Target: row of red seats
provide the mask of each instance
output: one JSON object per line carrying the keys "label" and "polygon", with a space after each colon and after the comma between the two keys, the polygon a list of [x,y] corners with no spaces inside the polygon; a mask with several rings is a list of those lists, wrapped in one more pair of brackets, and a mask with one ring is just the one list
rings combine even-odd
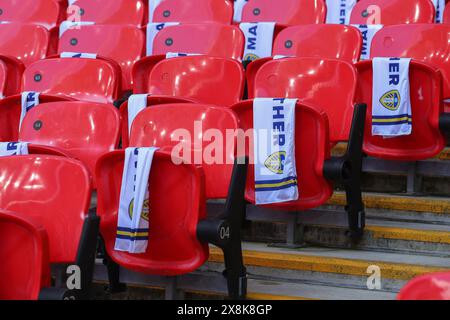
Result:
{"label": "row of red seats", "polygon": [[[28,269],[18,270],[14,258],[9,265],[9,285],[18,291],[0,289],[3,295],[17,294],[27,298],[65,296],[73,293],[49,289],[49,265],[56,263],[74,263],[83,268],[83,288],[89,287],[99,221],[94,214],[86,214],[92,187],[89,176],[94,176],[98,195],[98,215],[102,218],[100,227],[112,274],[116,263],[135,271],[153,274],[176,275],[193,271],[206,261],[208,254],[207,242],[221,246],[225,252],[230,293],[231,297],[242,297],[246,293],[242,284],[245,276],[240,249],[239,227],[244,209],[243,193],[246,173],[244,166],[235,166],[234,176],[232,165],[203,165],[203,169],[192,165],[174,166],[169,152],[173,145],[169,133],[182,127],[192,132],[194,120],[202,120],[204,129],[252,129],[252,101],[237,102],[242,99],[244,72],[237,60],[207,56],[196,56],[168,60],[152,57],[148,61],[154,61],[141,76],[151,95],[148,99],[149,105],[159,104],[140,113],[133,123],[130,138],[128,132],[126,103],[122,105],[121,114],[110,105],[86,101],[111,102],[120,83],[120,70],[114,62],[104,59],[52,58],[31,64],[25,72],[22,90],[42,91],[41,105],[27,113],[19,133],[18,127],[20,108],[18,95],[3,99],[5,115],[0,117],[5,123],[5,141],[18,140],[31,142],[30,151],[38,155],[0,159],[0,177],[3,188],[1,195],[2,209],[19,213],[1,212],[0,225],[7,232],[29,233],[24,238],[27,256],[16,256],[41,267],[32,273],[35,277],[23,278]],[[355,103],[365,102],[371,105],[372,72],[370,62],[358,63],[356,67],[345,61],[311,57],[268,61],[258,68],[249,91],[251,97],[298,97],[296,140],[300,146],[296,151],[297,166],[301,176],[302,197],[298,201],[269,207],[296,211],[317,207],[331,196],[333,180],[345,183],[348,199],[351,231],[362,233],[364,217],[359,186],[365,107]],[[154,174],[150,177],[152,235],[148,252],[142,257],[113,251],[123,157],[123,150],[103,155],[117,147],[120,130],[124,145],[142,146],[157,145],[164,149],[156,154]],[[435,154],[443,148],[444,139],[438,123],[443,119],[440,71],[421,62],[413,62],[410,70],[413,113],[427,115],[418,119],[412,136],[387,141],[366,135],[363,149],[371,155],[395,159],[421,159]],[[217,219],[205,220],[204,200],[228,197],[228,213]],[[330,159],[330,148],[336,141],[350,141],[346,158]],[[253,171],[250,166],[246,189],[246,201],[254,202]],[[222,239],[213,231],[232,226],[233,241]],[[315,88],[319,82],[321,87],[306,96],[303,87]],[[228,104],[219,99],[228,99],[230,94],[239,97]],[[58,157],[53,155],[75,158],[85,163]],[[17,237],[7,243],[17,247]],[[85,79],[95,79],[95,83],[86,84]],[[69,221],[74,230],[66,230]],[[76,200],[72,210],[65,210]],[[85,101],[63,101],[72,98]],[[107,96],[110,100],[95,100]],[[192,91],[193,83],[199,92]],[[237,157],[236,153],[224,157]],[[172,79],[183,79],[183,83]]]}
{"label": "row of red seats", "polygon": [[[237,27],[220,25],[191,24],[168,27],[161,31],[155,39],[153,56],[143,58],[144,44],[144,36],[137,28],[125,26],[85,26],[78,30],[68,30],[62,37],[56,52],[84,52],[97,53],[99,57],[109,62],[83,62],[96,66],[91,71],[102,72],[103,78],[97,83],[98,77],[91,77],[92,81],[85,86],[78,82],[74,88],[51,90],[51,82],[61,82],[53,69],[62,71],[61,66],[68,67],[81,63],[54,58],[36,61],[52,55],[45,30],[39,27],[28,25],[5,24],[0,26],[0,35],[5,35],[4,45],[0,45],[0,53],[9,56],[3,58],[2,78],[3,96],[9,96],[28,89],[50,94],[65,94],[78,99],[100,102],[111,102],[120,98],[123,92],[133,88],[135,93],[158,93],[158,83],[146,81],[152,78],[150,72],[154,66],[163,60],[167,52],[197,53],[240,60],[242,56],[244,43],[243,35]],[[441,48],[447,48],[450,26],[429,24],[411,24],[385,27],[377,33],[373,41],[371,56],[389,56],[410,57],[430,64],[440,69],[444,77],[444,99],[450,95],[450,69],[448,65],[449,53]],[[340,59],[355,64],[359,59],[363,41],[361,33],[355,27],[339,25],[305,25],[287,28],[280,32],[274,41],[273,54],[289,56],[311,56]],[[206,88],[199,100],[209,103],[215,102],[221,105],[230,105],[242,99],[241,91],[234,90],[228,100],[210,101]],[[265,58],[252,62],[247,69],[247,79],[250,89],[259,67],[271,58]],[[10,56],[22,60],[27,67],[22,84],[20,75],[24,68]],[[51,78],[46,74],[39,82],[35,81],[34,76],[51,69]],[[24,47],[18,39],[36,39]],[[103,92],[94,92],[88,87],[103,88]],[[79,69],[77,77],[88,71]],[[173,95],[184,96],[183,92],[177,91]],[[130,43],[125,51],[123,47],[124,42]],[[209,88],[214,88],[216,84],[210,83]],[[122,76],[116,71],[121,67]],[[242,82],[242,78],[237,77],[238,83]],[[196,98],[195,94],[190,93],[189,96]],[[69,81],[69,86],[75,85]]]}
{"label": "row of red seats", "polygon": [[[170,151],[174,144],[170,133],[177,129],[183,128],[194,134],[194,121],[202,121],[202,130],[213,128],[226,136],[226,129],[252,129],[252,101],[241,102],[230,109],[211,105],[167,102],[165,98],[150,96],[149,101],[156,98],[160,105],[145,109],[134,120],[131,131],[130,146],[161,146],[162,150],[157,157],[156,167],[162,166],[150,177],[152,230],[156,230],[150,238],[150,250],[143,256],[130,255],[113,250],[123,164],[123,150],[104,155],[118,146],[120,123],[120,115],[113,106],[86,102],[64,102],[43,103],[26,114],[18,140],[31,142],[30,151],[39,155],[0,159],[2,182],[2,209],[30,215],[44,225],[49,237],[50,263],[75,263],[77,250],[81,249],[82,227],[88,217],[86,213],[91,187],[89,175],[94,175],[98,196],[98,214],[101,219],[100,229],[105,243],[106,252],[113,261],[131,270],[153,274],[176,275],[193,271],[207,260],[208,250],[203,237],[195,233],[195,226],[200,226],[205,218],[204,203],[206,199],[225,198],[241,187],[242,191],[247,179],[246,200],[254,203],[253,169],[251,165],[247,176],[242,168],[238,179],[232,179],[233,166],[227,160],[237,154],[225,154],[224,164],[203,164],[203,170],[193,165],[178,167],[172,162]],[[256,79],[256,96],[275,97],[285,95],[300,98],[297,108],[296,156],[297,170],[302,173],[299,183],[303,196],[297,201],[267,206],[276,209],[299,211],[316,207],[328,200],[332,193],[332,181],[340,180],[348,187],[350,223],[353,232],[361,232],[363,228],[363,211],[358,181],[361,163],[365,109],[364,105],[354,105],[358,101],[365,101],[370,105],[372,73],[371,62],[358,64],[358,71],[348,62],[315,58],[292,58],[269,62],[263,66]],[[406,150],[421,159],[426,152],[435,152],[441,138],[435,124],[439,121],[439,101],[441,97],[441,80],[437,70],[422,63],[413,62],[410,69],[411,79],[412,106],[414,115],[424,111],[424,118],[416,117],[414,135],[391,140],[365,136],[364,147],[367,152],[383,149],[405,152],[405,146],[415,148]],[[209,65],[224,59],[199,56],[172,59],[190,66]],[[349,141],[349,151],[346,157],[338,159],[329,158],[333,143],[343,140]],[[313,96],[302,96],[304,88],[318,83],[322,84]],[[82,214],[66,210],[70,203],[66,195],[79,201],[74,210],[84,210]],[[61,233],[57,221],[65,224],[71,220],[71,231]],[[57,155],[80,159],[90,170],[76,160],[65,160],[49,155]],[[72,193],[75,186],[78,192],[85,190],[81,200]],[[238,263],[236,279],[242,277],[242,264]],[[243,207],[243,198],[229,203]],[[285,82],[292,82],[289,92],[285,92]],[[233,294],[238,298],[243,291],[238,287]],[[40,200],[41,210],[36,210],[35,198]],[[96,220],[92,220],[90,228],[95,228]],[[69,241],[73,250],[65,249]],[[75,181],[71,174],[82,177]],[[279,85],[274,86],[273,75]],[[182,226],[174,222],[186,221]],[[215,227],[220,221],[210,222]],[[167,232],[178,237],[167,237]],[[346,115],[346,121],[342,121],[342,114]],[[62,207],[67,211],[61,215]]]}
{"label": "row of red seats", "polygon": [[[275,22],[285,26],[302,24],[321,23],[325,21],[327,10],[325,0],[279,0],[275,3],[269,0],[249,0],[242,11],[242,21],[253,22],[262,22],[266,21]],[[434,23],[435,9],[433,3],[429,0],[360,0],[353,9],[351,17],[351,23],[358,24],[365,24],[372,15],[371,6],[378,6],[380,10],[380,18],[378,23],[385,25],[403,23]],[[156,8],[151,22],[216,22],[232,24],[233,19],[233,0],[199,0],[195,1],[169,0],[164,0]],[[66,0],[1,0],[0,6],[2,10],[1,21],[34,23],[42,25],[49,29],[55,27],[65,19],[78,19],[78,14],[73,6],[66,12],[68,4]],[[148,1],[136,0],[116,0],[112,1],[96,0],[76,0],[72,5],[80,8],[79,17],[83,21],[90,21],[101,24],[128,24],[136,26],[144,26],[148,20]],[[445,10],[444,22],[450,21],[450,10],[448,5]]]}

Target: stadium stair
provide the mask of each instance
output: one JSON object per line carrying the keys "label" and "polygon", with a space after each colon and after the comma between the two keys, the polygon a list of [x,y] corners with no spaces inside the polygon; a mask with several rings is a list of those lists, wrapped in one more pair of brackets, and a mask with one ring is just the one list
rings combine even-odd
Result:
{"label": "stadium stair", "polygon": [[[409,280],[421,274],[450,269],[450,199],[424,195],[422,196],[395,195],[383,193],[364,193],[364,199],[367,209],[367,225],[364,237],[357,245],[350,245],[345,233],[346,225],[343,207],[345,198],[344,194],[338,192],[326,205],[313,212],[300,213],[296,221],[296,228],[307,245],[284,245],[290,229],[284,215],[277,221],[253,221],[245,233],[244,258],[248,271],[248,299],[347,299],[351,300],[382,299],[394,299],[399,291]],[[212,247],[209,262],[193,274],[177,278],[177,288],[183,290],[186,298],[199,299],[224,298],[226,293],[226,287],[222,279],[223,259],[220,250]],[[143,279],[132,279],[132,275],[123,270],[124,275],[130,285],[128,292],[109,296],[114,299],[127,297],[142,298],[149,296],[164,297],[162,288],[167,286],[167,279],[159,279],[149,276],[143,283]],[[381,273],[381,290],[371,290],[367,289],[367,280],[371,274],[367,272],[369,266],[379,266]],[[252,211],[263,216],[261,209],[249,208],[250,216]]]}

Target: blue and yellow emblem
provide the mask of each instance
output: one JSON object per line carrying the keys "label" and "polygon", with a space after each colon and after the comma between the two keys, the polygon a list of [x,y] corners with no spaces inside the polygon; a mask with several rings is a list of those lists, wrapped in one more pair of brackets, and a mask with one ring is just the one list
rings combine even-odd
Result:
{"label": "blue and yellow emblem", "polygon": [[259,59],[259,58],[256,54],[248,53],[250,54],[246,54],[243,59],[243,61],[253,61]]}
{"label": "blue and yellow emblem", "polygon": [[380,103],[387,109],[393,111],[397,111],[400,106],[401,100],[401,96],[399,91],[397,90],[391,90],[383,95],[380,99]]}
{"label": "blue and yellow emblem", "polygon": [[286,158],[286,154],[285,150],[280,152],[276,152],[269,156],[264,163],[265,167],[275,174],[283,174],[284,170],[284,166]]}
{"label": "blue and yellow emblem", "polygon": [[[149,211],[150,213],[149,206],[149,201],[147,198],[144,202],[141,216],[145,221],[149,221]],[[134,204],[134,199],[130,202],[128,212],[129,210],[129,216],[131,220],[133,216]]]}

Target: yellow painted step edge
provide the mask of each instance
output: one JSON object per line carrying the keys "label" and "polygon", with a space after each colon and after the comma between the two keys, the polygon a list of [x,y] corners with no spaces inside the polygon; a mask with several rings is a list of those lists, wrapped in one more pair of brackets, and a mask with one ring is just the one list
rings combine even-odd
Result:
{"label": "yellow painted step edge", "polygon": [[[391,196],[383,194],[367,194],[363,194],[363,200],[366,208],[383,209],[403,211],[426,212],[438,214],[450,214],[450,200],[446,199],[438,199],[416,198],[405,196]],[[337,205],[344,206],[346,203],[346,197],[344,192],[335,192],[328,202],[329,205]]]}
{"label": "yellow painted step edge", "polygon": [[[297,270],[328,273],[343,274],[357,276],[368,276],[367,271],[368,267],[374,265],[380,267],[382,277],[390,279],[405,280],[409,280],[419,275],[434,272],[445,271],[450,270],[450,268],[404,264],[370,261],[357,260],[327,257],[301,255],[299,254],[285,254],[254,251],[244,251],[244,261],[247,266],[262,267],[280,269]],[[211,248],[209,262],[223,263],[223,257],[222,253],[219,249]]]}
{"label": "yellow painted step edge", "polygon": [[[336,145],[332,150],[333,155],[341,155],[345,153],[347,146],[347,144],[345,143],[340,143]],[[445,148],[439,155],[435,157],[435,159],[442,160],[450,160],[450,148]]]}
{"label": "yellow painted step edge", "polygon": [[[277,295],[262,293],[252,292],[248,292],[246,298],[249,300],[318,300],[318,299],[303,297],[293,296]],[[185,291],[188,293],[214,297],[225,297],[224,293],[219,293],[211,291],[193,290],[189,290]],[[135,288],[144,288],[157,291],[164,291],[166,288],[155,286],[150,286],[134,284],[128,284],[128,287]],[[103,284],[107,285],[109,283],[106,281],[95,281],[95,283]]]}
{"label": "yellow painted step edge", "polygon": [[367,226],[366,230],[371,232],[373,237],[379,239],[391,239],[413,241],[426,242],[446,244],[450,244],[450,232],[427,230],[408,229],[400,228],[394,228],[375,226]]}

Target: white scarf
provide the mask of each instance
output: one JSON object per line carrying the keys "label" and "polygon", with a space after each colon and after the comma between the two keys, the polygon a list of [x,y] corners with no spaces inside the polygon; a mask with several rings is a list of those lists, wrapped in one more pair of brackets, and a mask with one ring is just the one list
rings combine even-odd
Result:
{"label": "white scarf", "polygon": [[372,112],[372,135],[377,136],[382,136],[387,138],[406,135],[410,135],[412,131],[412,117],[410,95],[409,68],[411,59],[405,58],[401,59],[397,58],[374,58],[372,63],[373,75],[373,89]]}
{"label": "white scarf", "polygon": [[362,60],[366,60],[370,59],[371,47],[371,46],[373,39],[377,32],[383,28],[383,25],[353,25],[356,27],[361,31],[363,40],[362,47],[361,55],[360,59]]}
{"label": "white scarf", "polygon": [[147,100],[148,94],[132,94],[128,99],[128,127],[129,135],[131,134],[131,130],[132,124],[134,120],[138,113],[147,107]]}
{"label": "white scarf", "polygon": [[326,0],[327,10],[327,14],[326,23],[331,24],[349,24],[350,20],[351,13],[353,8],[357,2],[357,0]]}
{"label": "white scarf", "polygon": [[28,111],[29,111],[33,108],[39,104],[39,97],[40,93],[38,92],[30,91],[28,92],[23,92],[21,95],[21,112],[19,126],[19,130],[20,130],[23,120]]}
{"label": "white scarf", "polygon": [[243,31],[246,40],[245,44],[244,53],[244,57],[243,61],[249,60],[252,61],[260,58],[269,57],[272,55],[273,39],[274,37],[275,23],[269,22],[263,22],[259,23],[241,23],[239,27]]}
{"label": "white scarf", "polygon": [[295,117],[296,99],[282,99],[260,98],[254,100],[253,109],[254,131],[255,193],[256,205],[285,202],[296,200],[300,197],[297,184],[297,177],[295,155]]}
{"label": "white scarf", "polygon": [[28,155],[28,143],[18,142],[0,142],[0,157],[12,156],[19,155]]}
{"label": "white scarf", "polygon": [[121,188],[117,230],[115,246],[115,250],[133,253],[144,253],[147,249],[149,234],[149,200],[148,183],[154,154],[157,148],[127,148],[125,151],[125,160]]}

